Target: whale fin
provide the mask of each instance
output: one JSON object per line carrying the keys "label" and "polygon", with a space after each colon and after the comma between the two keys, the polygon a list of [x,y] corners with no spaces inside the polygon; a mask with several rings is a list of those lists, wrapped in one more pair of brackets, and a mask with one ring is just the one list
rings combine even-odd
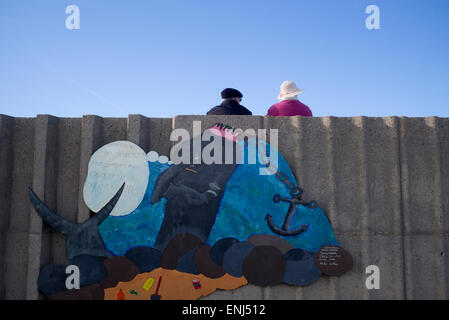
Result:
{"label": "whale fin", "polygon": [[28,192],[30,200],[34,208],[41,218],[47,222],[51,227],[61,233],[66,235],[72,232],[75,225],[67,220],[61,217],[47,207],[39,198],[33,191],[31,187],[29,187]]}
{"label": "whale fin", "polygon": [[92,221],[94,222],[98,225],[102,223],[106,217],[108,217],[110,213],[113,209],[118,201],[124,189],[125,185],[125,183],[123,183],[121,187],[110,201],[99,211],[88,220],[88,221]]}

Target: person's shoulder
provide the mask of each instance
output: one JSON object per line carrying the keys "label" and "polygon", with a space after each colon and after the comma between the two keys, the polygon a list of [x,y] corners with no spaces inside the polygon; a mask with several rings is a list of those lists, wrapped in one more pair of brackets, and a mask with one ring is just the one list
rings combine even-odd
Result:
{"label": "person's shoulder", "polygon": [[271,109],[278,109],[281,105],[282,107],[282,101],[281,101],[279,102],[278,102],[274,104],[269,108]]}
{"label": "person's shoulder", "polygon": [[310,107],[307,105],[301,102],[301,104],[305,112],[305,116],[309,116],[312,117],[313,115]]}
{"label": "person's shoulder", "polygon": [[226,109],[220,106],[216,106],[212,108],[207,112],[207,115],[225,115],[227,114]]}
{"label": "person's shoulder", "polygon": [[245,107],[241,105],[241,107],[243,110],[243,115],[252,115],[252,112],[248,109]]}
{"label": "person's shoulder", "polygon": [[279,102],[274,104],[268,109],[267,115],[275,116],[278,115],[278,110]]}
{"label": "person's shoulder", "polygon": [[312,111],[309,106],[306,105],[308,116],[313,117],[313,115]]}

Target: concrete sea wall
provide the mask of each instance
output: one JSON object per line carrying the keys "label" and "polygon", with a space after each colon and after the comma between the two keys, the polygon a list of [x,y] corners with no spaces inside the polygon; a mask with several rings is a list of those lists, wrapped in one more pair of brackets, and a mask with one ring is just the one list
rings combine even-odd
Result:
{"label": "concrete sea wall", "polygon": [[[149,118],[139,115],[131,115],[127,118],[104,118],[90,114],[81,118],[59,118],[42,114],[34,118],[17,118],[0,115],[0,299],[38,299],[37,278],[40,268],[47,264],[66,264],[64,236],[52,231],[35,212],[28,198],[27,189],[30,185],[38,196],[60,215],[72,222],[83,222],[89,217],[89,211],[82,198],[82,189],[90,156],[97,149],[107,143],[119,140],[129,140],[139,145],[146,152],[154,150],[163,155],[168,155],[172,144],[168,139],[173,128],[183,128],[192,131],[193,120],[201,120],[204,129],[219,121],[238,128],[279,129],[279,150],[289,164],[305,193],[305,200],[316,200],[329,217],[338,240],[342,246],[352,254],[355,263],[352,271],[340,277],[322,277],[316,282],[306,287],[280,286],[264,288],[249,285],[234,291],[217,291],[206,299],[449,299],[448,269],[449,259],[449,119],[434,117],[423,118],[389,117],[382,118],[360,117],[347,118],[325,117],[320,118],[241,116],[177,116],[173,118]],[[380,270],[380,290],[368,290],[365,285],[365,267],[376,264]]]}

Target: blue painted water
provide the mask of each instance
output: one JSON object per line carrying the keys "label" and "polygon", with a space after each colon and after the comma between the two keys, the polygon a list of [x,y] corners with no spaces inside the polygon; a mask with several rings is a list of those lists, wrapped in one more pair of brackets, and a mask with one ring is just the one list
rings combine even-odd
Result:
{"label": "blue painted water", "polygon": [[[221,238],[234,237],[242,241],[255,234],[271,234],[279,236],[271,231],[265,218],[267,212],[272,216],[274,223],[281,227],[288,210],[289,204],[284,202],[274,203],[272,197],[276,194],[289,198],[289,189],[274,175],[259,175],[259,169],[264,167],[258,158],[255,164],[247,164],[248,148],[244,146],[245,158],[244,164],[237,165],[236,169],[228,181],[218,212],[215,223],[211,231],[207,244],[212,245]],[[164,198],[153,206],[150,201],[156,180],[160,173],[167,169],[170,165],[157,162],[149,162],[150,172],[149,181],[144,198],[139,206],[130,215],[115,217],[110,215],[99,227],[99,231],[106,247],[110,252],[116,255],[124,255],[127,250],[139,246],[154,246],[158,231],[162,223],[166,201]],[[338,245],[330,223],[326,216],[319,207],[312,209],[298,205],[290,228],[295,229],[304,224],[308,225],[308,230],[299,235],[290,237],[282,237],[295,247],[316,253],[323,245],[331,244]],[[298,184],[283,156],[278,152],[278,167],[288,178],[291,183]],[[267,154],[270,154],[270,144],[265,144]]]}

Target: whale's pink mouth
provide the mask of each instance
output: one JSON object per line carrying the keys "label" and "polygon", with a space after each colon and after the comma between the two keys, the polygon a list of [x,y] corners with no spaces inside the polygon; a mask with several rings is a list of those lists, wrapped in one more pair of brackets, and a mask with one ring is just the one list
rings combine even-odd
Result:
{"label": "whale's pink mouth", "polygon": [[220,136],[234,142],[238,142],[237,141],[238,132],[233,132],[233,129],[229,129],[218,125],[217,124],[207,130],[211,131],[214,135]]}

